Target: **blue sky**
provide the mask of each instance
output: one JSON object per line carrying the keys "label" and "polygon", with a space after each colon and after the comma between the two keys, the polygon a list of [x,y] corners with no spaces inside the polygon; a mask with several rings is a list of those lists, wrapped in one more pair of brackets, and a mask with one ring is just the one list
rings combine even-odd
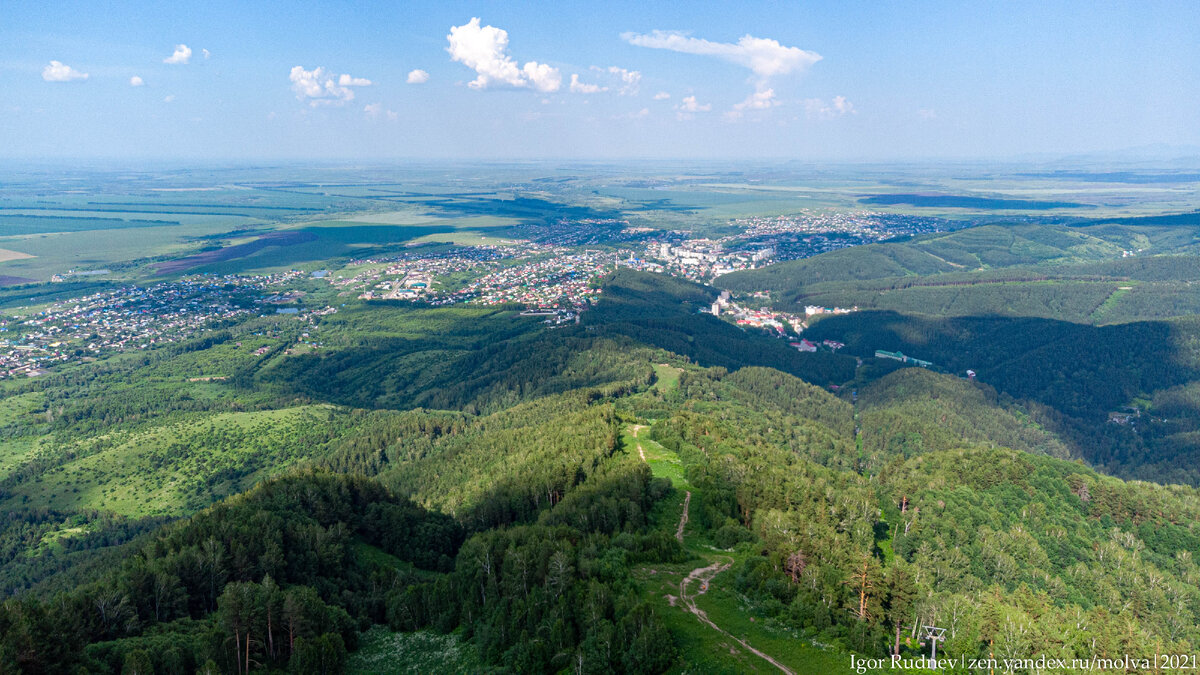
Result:
{"label": "blue sky", "polygon": [[441,158],[705,158],[835,160],[1004,157],[1102,152],[1149,145],[1200,146],[1200,8],[1189,2],[850,2],[362,3],[0,3],[0,158],[344,159]]}

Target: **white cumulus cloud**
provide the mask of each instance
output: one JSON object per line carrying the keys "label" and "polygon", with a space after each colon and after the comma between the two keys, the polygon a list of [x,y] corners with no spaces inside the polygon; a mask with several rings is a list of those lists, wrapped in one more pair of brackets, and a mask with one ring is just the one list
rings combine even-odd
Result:
{"label": "white cumulus cloud", "polygon": [[293,90],[301,101],[308,100],[310,106],[315,107],[322,105],[341,105],[354,99],[355,95],[354,87],[370,86],[372,83],[369,79],[353,77],[347,74],[336,75],[321,67],[306,71],[302,66],[296,66],[291,69],[289,77]]}
{"label": "white cumulus cloud", "polygon": [[749,96],[741,102],[734,104],[733,108],[724,115],[725,119],[730,121],[739,119],[743,117],[746,111],[751,110],[765,110],[780,104],[775,98],[775,93],[773,89],[768,88],[757,91]]}
{"label": "white cumulus cloud", "polygon": [[735,43],[716,42],[690,36],[682,32],[655,30],[648,34],[627,32],[621,35],[623,40],[636,46],[714,57],[739,65],[752,71],[755,84],[755,92],[727,113],[725,117],[735,119],[742,116],[746,110],[764,110],[776,105],[773,90],[767,86],[773,77],[803,72],[823,58],[818,53],[791,46],[785,46],[776,40],[745,35]]}
{"label": "white cumulus cloud", "polygon": [[177,44],[172,55],[164,59],[162,63],[171,64],[188,64],[193,53],[191,48],[184,44]]}
{"label": "white cumulus cloud", "polygon": [[642,76],[639,71],[633,71],[611,65],[608,69],[609,73],[618,77],[621,83],[619,94],[629,96],[638,94],[640,82]]}
{"label": "white cumulus cloud", "polygon": [[560,72],[556,69],[546,64],[540,64],[536,62],[528,62],[523,66],[522,71],[528,82],[539,91],[544,92],[552,92],[556,91],[560,88],[562,79]]}
{"label": "white cumulus cloud", "polygon": [[569,91],[573,93],[591,94],[608,90],[596,84],[588,84],[580,82],[578,74],[572,74],[569,86]]}
{"label": "white cumulus cloud", "polygon": [[144,80],[139,76],[131,76],[129,83],[131,87],[140,87],[145,85]]}
{"label": "white cumulus cloud", "polygon": [[682,111],[687,112],[705,112],[711,110],[711,104],[698,104],[696,96],[683,97],[681,104],[677,108]]}
{"label": "white cumulus cloud", "polygon": [[779,104],[775,99],[775,95],[774,90],[769,88],[764,90],[755,92],[743,101],[734,105],[734,109],[738,111],[751,110],[764,110]]}
{"label": "white cumulus cloud", "polygon": [[367,117],[372,120],[380,118],[382,115],[386,115],[387,119],[391,121],[398,119],[398,115],[395,111],[389,110],[385,111],[381,103],[374,103],[364,106],[364,112]]}
{"label": "white cumulus cloud", "polygon": [[682,98],[680,104],[674,107],[677,111],[676,116],[678,120],[688,120],[693,118],[695,112],[709,112],[712,108],[711,104],[699,104],[695,95]]}
{"label": "white cumulus cloud", "polygon": [[478,17],[461,26],[452,26],[447,37],[449,44],[447,50],[453,61],[463,64],[476,72],[477,77],[468,84],[471,88],[484,89],[494,84],[499,84],[522,88],[531,87],[543,92],[552,92],[560,89],[562,78],[558,70],[548,65],[530,61],[519,67],[517,63],[508,53],[508,32],[493,26],[481,26]]}
{"label": "white cumulus cloud", "polygon": [[71,67],[56,60],[52,60],[42,71],[42,77],[44,81],[51,82],[64,82],[85,80],[89,77],[88,73],[84,73],[74,69]]}
{"label": "white cumulus cloud", "polygon": [[669,93],[662,91],[656,93],[653,97],[654,100],[666,100],[671,98],[671,95]]}
{"label": "white cumulus cloud", "polygon": [[208,60],[211,56],[211,52],[207,49],[202,49],[201,51],[204,59]]}
{"label": "white cumulus cloud", "polygon": [[769,88],[762,91],[755,92],[742,102],[734,105],[735,109],[743,110],[747,109],[754,110],[766,109],[779,104],[775,99],[774,90]]}
{"label": "white cumulus cloud", "polygon": [[430,76],[427,72],[421,69],[414,69],[408,73],[406,82],[409,84],[422,84],[428,82]]}
{"label": "white cumulus cloud", "polygon": [[827,102],[821,99],[805,99],[804,104],[806,112],[809,117],[821,119],[830,119],[856,113],[857,112],[853,104],[843,96],[836,96]]}
{"label": "white cumulus cloud", "polygon": [[699,55],[713,56],[748,68],[759,78],[767,78],[804,70],[822,59],[819,54],[796,47],[784,46],[775,40],[745,35],[735,43],[724,43],[695,38],[679,32],[656,30],[648,34],[627,32],[621,35],[622,39],[633,45]]}

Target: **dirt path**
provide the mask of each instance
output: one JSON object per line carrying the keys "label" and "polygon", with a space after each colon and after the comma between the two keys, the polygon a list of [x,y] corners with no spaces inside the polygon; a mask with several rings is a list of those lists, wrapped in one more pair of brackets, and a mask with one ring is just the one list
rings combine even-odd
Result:
{"label": "dirt path", "polygon": [[681,544],[683,541],[683,532],[689,518],[689,509],[691,492],[686,490],[681,517],[675,537]]}
{"label": "dirt path", "polygon": [[[794,672],[768,655],[751,646],[745,641],[734,636],[714,623],[703,610],[696,606],[694,598],[707,592],[710,581],[717,575],[731,567],[733,559],[728,557],[726,562],[715,562],[705,567],[695,569],[680,582],[680,598],[686,610],[694,614],[700,621],[735,641],[748,651],[768,662],[787,675],[795,675]],[[689,519],[689,512],[691,492],[686,490],[680,521],[675,536],[679,542],[683,542],[685,527]],[[646,428],[642,425],[630,425],[632,436],[636,438],[640,429]],[[688,588],[698,580],[700,590],[689,596]],[[641,461],[646,462],[643,446],[639,443],[637,447]]]}
{"label": "dirt path", "polygon": [[[687,610],[692,613],[703,623],[739,643],[743,648],[770,663],[784,673],[788,675],[795,675],[793,671],[770,656],[751,646],[746,641],[736,637],[716,624],[708,618],[706,612],[695,605],[695,597],[706,593],[711,580],[718,574],[730,568],[732,564],[732,558],[727,558],[728,562],[717,561],[708,566],[696,569],[680,582],[680,598]],[[699,591],[689,596],[688,587],[698,581],[700,582]]]}
{"label": "dirt path", "polygon": [[[630,426],[630,430],[633,437],[636,438],[640,429],[645,428],[644,425],[632,424]],[[642,445],[638,443],[637,448],[640,457],[643,462],[648,464]]]}

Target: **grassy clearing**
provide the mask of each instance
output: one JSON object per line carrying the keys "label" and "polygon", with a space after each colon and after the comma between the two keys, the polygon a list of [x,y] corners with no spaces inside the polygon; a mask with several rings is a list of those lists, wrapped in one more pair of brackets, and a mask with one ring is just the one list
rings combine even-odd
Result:
{"label": "grassy clearing", "polygon": [[43,439],[28,437],[20,437],[6,440],[0,444],[0,479],[7,478],[10,473],[28,458],[32,457],[46,449]]}
{"label": "grassy clearing", "polygon": [[684,466],[676,454],[652,440],[638,438],[637,442],[641,444],[646,460],[655,476],[669,478],[674,487],[681,490],[691,490],[693,486],[686,480]]}
{"label": "grassy clearing", "polygon": [[[850,672],[848,655],[823,649],[813,645],[797,632],[757,614],[754,607],[732,589],[733,571],[726,571],[714,578],[707,592],[696,597],[696,606],[706,612],[711,620],[734,636],[743,640],[800,673],[827,673]],[[773,667],[749,653],[749,658],[758,659],[768,670]],[[741,645],[733,644],[740,650]]]}
{"label": "grassy clearing", "polygon": [[[645,593],[675,637],[681,656],[671,673],[780,673],[776,667],[746,649],[734,639],[711,628],[689,612],[679,598],[681,581],[693,570],[717,560],[716,554],[705,549],[692,563],[645,566],[633,572]],[[752,608],[726,586],[732,582],[732,571],[726,571],[714,577],[707,592],[697,597],[696,603],[714,623],[779,661],[797,673],[850,673],[849,656],[812,645],[796,633],[757,616]],[[693,581],[688,593],[696,594],[698,583]]]}
{"label": "grassy clearing", "polygon": [[385,627],[376,625],[361,635],[359,649],[350,655],[345,672],[379,675],[389,675],[439,673],[474,673],[483,671],[483,665],[472,646],[455,634],[442,635],[430,630],[407,633],[388,631]]}
{"label": "grassy clearing", "polygon": [[686,478],[683,464],[676,454],[649,438],[648,431],[645,427],[640,427],[635,437],[633,427],[629,427],[623,434],[622,443],[631,453],[635,458],[640,459],[643,455],[654,476],[669,479],[674,487],[680,490],[691,490],[692,487]]}
{"label": "grassy clearing", "polygon": [[41,407],[45,396],[40,392],[29,392],[0,399],[0,428],[8,426],[18,421],[18,419]]}
{"label": "grassy clearing", "polygon": [[1094,323],[1098,323],[1102,321],[1121,300],[1125,296],[1132,290],[1133,282],[1128,282],[1115,288],[1109,296],[1094,310],[1089,318]]}
{"label": "grassy clearing", "polygon": [[[0,442],[0,479],[6,478],[12,470],[28,457],[39,451],[42,439],[29,436],[16,436]],[[41,408],[44,395],[40,392],[29,392],[0,399],[0,429],[12,426],[33,411]]]}
{"label": "grassy clearing", "polygon": [[653,389],[664,392],[677,389],[682,369],[665,364],[655,364],[654,367],[656,378]]}

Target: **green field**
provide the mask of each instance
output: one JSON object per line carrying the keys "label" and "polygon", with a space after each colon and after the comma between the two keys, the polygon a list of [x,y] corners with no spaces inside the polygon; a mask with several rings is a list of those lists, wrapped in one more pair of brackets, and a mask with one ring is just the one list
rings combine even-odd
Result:
{"label": "green field", "polygon": [[654,440],[637,434],[640,430],[631,427],[626,433],[622,441],[625,447],[629,448],[640,457],[644,455],[645,461],[650,467],[654,476],[668,479],[677,490],[689,490],[693,487],[687,481],[683,465],[676,454],[665,448]]}

